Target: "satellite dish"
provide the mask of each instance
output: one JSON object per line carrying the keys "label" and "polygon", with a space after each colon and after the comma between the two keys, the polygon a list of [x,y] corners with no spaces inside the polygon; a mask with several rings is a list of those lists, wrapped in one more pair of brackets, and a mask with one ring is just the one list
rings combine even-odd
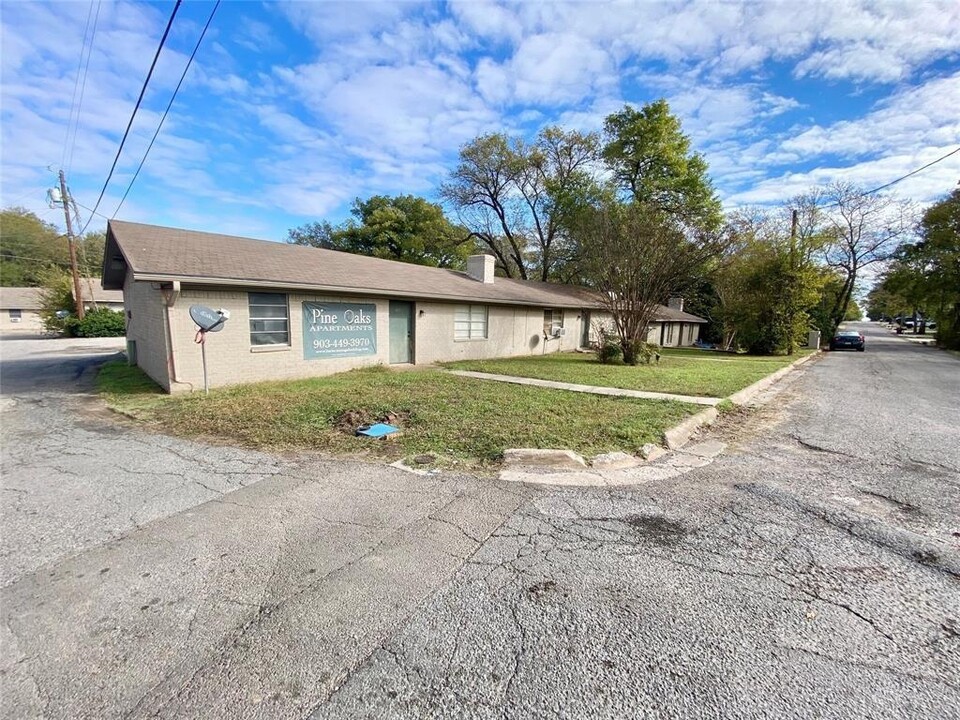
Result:
{"label": "satellite dish", "polygon": [[189,313],[192,319],[201,330],[205,332],[218,332],[223,329],[226,319],[222,314],[210,308],[200,305],[192,305],[189,309]]}

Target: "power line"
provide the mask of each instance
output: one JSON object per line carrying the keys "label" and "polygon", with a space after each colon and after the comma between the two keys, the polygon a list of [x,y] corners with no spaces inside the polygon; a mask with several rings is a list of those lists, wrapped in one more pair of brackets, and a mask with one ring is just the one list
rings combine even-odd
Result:
{"label": "power line", "polygon": [[[890,187],[946,159],[960,151],[960,146],[950,152],[890,182],[859,194],[857,197],[865,197]],[[822,209],[829,209],[834,207],[838,207],[841,203],[835,202],[822,207]]]}
{"label": "power line", "polygon": [[930,167],[955,154],[960,152],[960,147],[957,147],[956,149],[925,165],[890,182],[866,192],[864,195],[872,194],[898,183],[905,179],[914,175]]}
{"label": "power line", "polygon": [[198,51],[208,29],[220,4],[221,0],[217,0],[191,54],[175,89],[162,115],[156,130],[129,184],[112,216],[116,216],[123,204],[139,174],[160,132],[169,111],[179,91],[189,69]]}
{"label": "power line", "polygon": [[93,214],[106,220],[112,219],[111,218],[88,207],[76,201],[71,194],[71,200],[74,204],[83,209],[91,212],[92,216]]}
{"label": "power line", "polygon": [[15,206],[24,199],[33,194],[38,193],[43,190],[46,189],[46,185],[33,188],[12,201],[8,200],[4,200],[3,203],[6,206]]}
{"label": "power line", "polygon": [[73,120],[77,105],[77,96],[87,43],[87,37],[93,12],[94,2],[91,0],[86,20],[78,65],[73,92],[71,100],[70,112],[63,145],[63,151],[61,161],[61,168],[65,164]]}
{"label": "power line", "polygon": [[46,259],[34,258],[10,254],[3,254],[2,257],[6,262],[12,259],[18,260],[22,260],[52,265],[68,267],[72,264],[67,261],[59,261],[51,259]]}
{"label": "power line", "polygon": [[70,146],[69,155],[67,159],[67,167],[68,173],[72,166],[72,162],[76,145],[76,141],[83,104],[87,79],[89,75],[89,66],[94,46],[102,0],[98,0],[96,13],[94,19],[93,25],[87,57],[83,72],[83,78],[80,90],[80,94],[74,126],[73,136]]}
{"label": "power line", "polygon": [[[91,212],[95,214],[103,198],[113,174],[125,143],[148,86],[157,62],[161,53],[182,0],[176,0],[176,2],[144,82],[117,152],[106,180],[100,192],[98,199]],[[92,220],[93,214],[79,234],[82,235]]]}

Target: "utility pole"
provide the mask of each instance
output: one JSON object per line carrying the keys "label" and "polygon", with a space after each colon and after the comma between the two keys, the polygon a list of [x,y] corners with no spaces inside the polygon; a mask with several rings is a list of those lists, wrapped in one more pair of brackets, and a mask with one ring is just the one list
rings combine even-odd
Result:
{"label": "utility pole", "polygon": [[75,307],[77,318],[83,321],[85,312],[81,288],[81,284],[78,271],[75,241],[70,213],[70,200],[67,190],[64,172],[61,168],[59,172],[59,178],[61,197],[65,218],[72,276],[74,288]]}
{"label": "utility pole", "polygon": [[796,300],[796,287],[797,283],[796,272],[796,239],[798,224],[798,212],[795,208],[792,212],[790,243],[790,269],[788,322],[787,355],[792,356],[795,350],[794,331],[794,307]]}

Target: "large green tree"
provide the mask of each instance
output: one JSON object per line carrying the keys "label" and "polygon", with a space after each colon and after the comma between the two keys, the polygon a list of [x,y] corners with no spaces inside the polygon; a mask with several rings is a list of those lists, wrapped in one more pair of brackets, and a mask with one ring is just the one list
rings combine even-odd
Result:
{"label": "large green tree", "polygon": [[960,348],[960,190],[954,190],[951,194],[929,207],[923,214],[917,230],[918,240],[903,245],[899,250],[893,263],[869,295],[870,313],[888,316],[910,314],[936,318],[938,343],[949,348]]}
{"label": "large green tree", "polygon": [[661,99],[636,109],[628,105],[605,119],[603,157],[618,188],[634,201],[652,207],[686,225],[709,231],[718,230],[722,223],[721,205],[707,172],[707,163],[701,154],[691,151],[690,138],[682,132],[680,120],[671,113],[668,103]]}
{"label": "large green tree", "polygon": [[789,213],[774,214],[757,211],[742,211],[731,215],[728,226],[732,238],[727,250],[711,268],[710,279],[713,301],[707,303],[710,315],[720,326],[724,347],[730,349],[736,347],[760,354],[792,353],[797,345],[803,344],[813,316],[811,308],[820,302],[828,274],[816,261],[818,239],[794,227],[789,221]]}
{"label": "large green tree", "polygon": [[378,195],[365,200],[356,199],[351,210],[354,217],[341,225],[336,227],[327,222],[314,222],[289,230],[287,242],[412,263],[439,267],[462,268],[475,246],[464,229],[456,226],[447,219],[441,207],[420,197],[407,195],[393,197]]}
{"label": "large green tree", "polygon": [[599,150],[599,140],[596,134],[547,127],[531,143],[499,133],[479,137],[461,147],[458,163],[441,189],[442,196],[456,210],[459,220],[496,260],[498,270],[508,277],[543,280],[569,279],[566,268],[577,250],[568,233],[568,217],[581,198],[595,186],[592,179]]}
{"label": "large green tree", "polygon": [[[51,268],[69,271],[70,257],[66,236],[54,225],[43,220],[34,213],[22,208],[14,207],[0,211],[0,282],[4,286],[42,286]],[[91,232],[76,241],[79,274],[85,277],[100,277],[105,237],[102,233]]]}

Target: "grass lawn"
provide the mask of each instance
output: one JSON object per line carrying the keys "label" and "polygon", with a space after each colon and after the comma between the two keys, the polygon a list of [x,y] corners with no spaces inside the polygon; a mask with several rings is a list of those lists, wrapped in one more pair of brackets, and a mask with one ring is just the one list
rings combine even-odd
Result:
{"label": "grass lawn", "polygon": [[679,349],[663,349],[660,364],[631,366],[600,364],[595,355],[582,353],[561,353],[494,360],[465,361],[446,363],[445,367],[456,369],[550,380],[578,384],[699,396],[724,397],[744,388],[794,361],[811,350],[804,349],[793,356],[751,356],[683,348]]}
{"label": "grass lawn", "polygon": [[[515,447],[569,448],[588,455],[614,450],[635,451],[647,442],[660,442],[662,431],[702,408],[690,404],[606,397],[460,378],[434,369],[394,372],[384,368],[372,368],[305,380],[261,383],[183,396],[166,396],[137,369],[115,361],[104,365],[98,377],[98,388],[110,406],[169,433],[261,448],[300,448],[354,454],[364,453],[390,458],[432,453],[443,459],[495,462],[505,449]],[[352,433],[358,423],[379,421],[390,412],[404,432],[394,440],[378,441],[354,437]]]}

